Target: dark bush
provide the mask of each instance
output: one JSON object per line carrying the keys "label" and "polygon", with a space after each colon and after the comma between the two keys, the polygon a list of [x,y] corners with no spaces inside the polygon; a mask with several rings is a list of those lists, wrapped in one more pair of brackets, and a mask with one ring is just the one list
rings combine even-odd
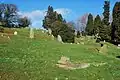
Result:
{"label": "dark bush", "polygon": [[101,39],[99,38],[97,38],[96,43],[100,43]]}
{"label": "dark bush", "polygon": [[4,33],[4,28],[0,27],[0,32],[3,33]]}

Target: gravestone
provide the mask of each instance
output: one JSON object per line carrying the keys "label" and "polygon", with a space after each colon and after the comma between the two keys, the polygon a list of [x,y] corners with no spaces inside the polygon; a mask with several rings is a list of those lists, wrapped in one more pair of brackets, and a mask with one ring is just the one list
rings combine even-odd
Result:
{"label": "gravestone", "polygon": [[104,44],[106,42],[104,39]]}
{"label": "gravestone", "polygon": [[57,62],[60,64],[66,64],[70,63],[70,58],[63,56],[62,56],[60,60]]}
{"label": "gravestone", "polygon": [[90,66],[90,64],[88,63],[72,63],[70,60],[70,58],[63,56],[61,58],[56,65],[60,68],[63,68],[67,70],[69,69],[72,70],[86,68]]}
{"label": "gravestone", "polygon": [[58,34],[57,39],[59,42],[63,42],[61,36],[59,35]]}
{"label": "gravestone", "polygon": [[8,38],[9,39],[10,39],[9,35]]}
{"label": "gravestone", "polygon": [[119,43],[117,48],[120,49],[120,45]]}
{"label": "gravestone", "polygon": [[54,40],[54,36],[52,34],[51,36],[52,40]]}
{"label": "gravestone", "polygon": [[107,45],[105,43],[104,45],[100,45],[102,46],[99,51],[99,53],[107,54],[106,53],[108,52]]}
{"label": "gravestone", "polygon": [[78,42],[77,44],[79,44]]}
{"label": "gravestone", "polygon": [[118,44],[118,47],[120,47],[120,44]]}
{"label": "gravestone", "polygon": [[42,32],[43,33],[45,33],[43,29]]}
{"label": "gravestone", "polygon": [[77,36],[77,30],[75,30],[74,35]]}
{"label": "gravestone", "polygon": [[34,38],[34,29],[32,28],[30,28],[30,37],[31,39]]}
{"label": "gravestone", "polygon": [[52,31],[49,27],[48,29],[48,34],[51,35],[52,33]]}
{"label": "gravestone", "polygon": [[15,30],[14,35],[17,35],[17,31],[16,32]]}

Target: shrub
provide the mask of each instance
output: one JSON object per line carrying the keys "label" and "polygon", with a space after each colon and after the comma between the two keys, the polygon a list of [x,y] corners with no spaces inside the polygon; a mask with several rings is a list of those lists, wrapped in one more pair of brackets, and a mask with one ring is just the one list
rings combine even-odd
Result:
{"label": "shrub", "polygon": [[101,39],[99,38],[97,38],[96,43],[100,43]]}

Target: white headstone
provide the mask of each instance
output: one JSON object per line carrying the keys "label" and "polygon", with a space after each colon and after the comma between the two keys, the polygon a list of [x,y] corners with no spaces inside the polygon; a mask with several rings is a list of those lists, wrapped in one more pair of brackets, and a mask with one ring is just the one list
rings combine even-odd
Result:
{"label": "white headstone", "polygon": [[52,33],[52,31],[49,27],[48,29],[48,34],[51,35]]}
{"label": "white headstone", "polygon": [[16,32],[15,30],[14,35],[17,35],[17,31]]}
{"label": "white headstone", "polygon": [[118,47],[120,47],[120,44],[118,44]]}
{"label": "white headstone", "polygon": [[32,28],[30,28],[30,37],[31,39],[34,38],[34,29]]}
{"label": "white headstone", "polygon": [[106,42],[104,39],[104,44]]}
{"label": "white headstone", "polygon": [[76,37],[77,35],[77,31],[76,29],[74,34],[75,34]]}
{"label": "white headstone", "polygon": [[10,39],[9,35],[8,38],[9,39]]}
{"label": "white headstone", "polygon": [[77,44],[79,44],[78,42]]}
{"label": "white headstone", "polygon": [[58,78],[55,78],[55,80],[58,80]]}
{"label": "white headstone", "polygon": [[44,31],[41,32],[44,33]]}
{"label": "white headstone", "polygon": [[59,42],[63,42],[61,36],[59,35],[58,34],[57,39]]}

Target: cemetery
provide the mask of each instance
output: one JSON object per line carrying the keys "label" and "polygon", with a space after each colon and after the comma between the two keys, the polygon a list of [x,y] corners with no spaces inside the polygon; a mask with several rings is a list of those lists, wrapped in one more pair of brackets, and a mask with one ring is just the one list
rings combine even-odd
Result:
{"label": "cemetery", "polygon": [[[120,80],[120,22],[120,1],[111,1],[107,0],[101,1],[102,0],[96,1],[82,1],[86,4],[80,4],[83,2],[80,0],[72,1],[66,2],[68,1],[57,1],[59,0],[53,1],[45,0],[41,1],[35,0],[37,1],[31,0],[27,2],[21,0],[20,2],[8,0],[4,0],[0,2],[0,80]],[[50,2],[54,4],[55,8],[50,5],[49,6]],[[103,12],[100,12],[99,9],[103,8]],[[110,2],[115,4],[111,6]],[[88,13],[89,10],[91,10],[91,13]],[[44,7],[48,5],[47,9]],[[31,4],[34,4],[31,8]],[[95,6],[92,9],[91,6]],[[76,6],[81,7],[77,8]],[[72,6],[73,8],[69,7]],[[97,14],[102,13],[104,14]]]}
{"label": "cemetery", "polygon": [[[17,33],[19,33],[18,35],[14,35],[14,34],[10,36],[10,40],[6,37],[4,37],[0,36],[0,53],[1,57],[0,60],[4,61],[4,63],[0,65],[2,69],[8,70],[8,69],[13,72],[9,73],[4,73],[6,72],[0,73],[0,75],[3,77],[0,79],[6,79],[9,77],[5,77],[3,76],[7,75],[11,78],[13,78],[9,76],[13,76],[16,79],[18,79],[18,77],[26,79],[30,79],[34,80],[36,78],[35,77],[43,79],[47,79],[51,77],[53,79],[55,79],[56,76],[59,80],[60,79],[59,77],[66,79],[65,78],[63,75],[64,75],[68,77],[68,80],[69,80],[69,78],[73,79],[70,75],[75,77],[78,78],[82,77],[84,75],[89,77],[88,79],[93,78],[91,79],[95,79],[99,77],[100,76],[104,76],[104,74],[102,73],[108,74],[108,68],[111,73],[111,74],[115,74],[115,68],[116,69],[120,68],[119,67],[119,53],[120,49],[117,48],[117,46],[111,44],[106,42],[107,43],[102,42],[103,46],[101,47],[100,43],[93,43],[92,39],[86,40],[86,41],[82,39],[85,44],[84,45],[80,44],[78,44],[72,43],[74,44],[69,43],[61,44],[61,40],[57,40],[57,38],[53,40],[52,37],[53,36],[50,36],[46,33],[42,33],[42,30],[33,30],[34,32],[34,38],[31,39],[30,36],[30,29],[16,29]],[[106,75],[108,76],[104,78],[107,79],[113,78],[109,75]],[[45,74],[48,74],[48,76],[44,78]],[[95,75],[96,76],[92,78],[91,75]],[[112,77],[117,78],[119,77],[114,76]],[[97,48],[99,51],[94,50]],[[63,74],[58,76],[59,73]],[[33,75],[35,76],[30,76],[30,74]],[[36,35],[39,33],[40,33],[40,35]],[[101,72],[98,74],[99,70]],[[83,73],[81,74],[76,74],[78,73]],[[112,65],[116,65],[115,67]],[[21,72],[17,72],[17,70],[19,71]],[[119,76],[119,74],[116,74],[117,75]],[[7,51],[4,50],[8,49],[7,50]],[[22,75],[24,76],[19,76]],[[17,45],[16,43],[17,41]],[[77,73],[76,71],[77,69]]]}

